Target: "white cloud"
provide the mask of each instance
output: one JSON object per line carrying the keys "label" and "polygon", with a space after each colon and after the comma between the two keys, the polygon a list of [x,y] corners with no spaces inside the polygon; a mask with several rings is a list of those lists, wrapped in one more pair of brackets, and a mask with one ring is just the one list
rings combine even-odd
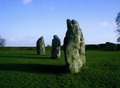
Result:
{"label": "white cloud", "polygon": [[31,0],[22,0],[22,3],[26,5],[27,4],[31,3],[33,1]]}
{"label": "white cloud", "polygon": [[109,26],[108,25],[108,22],[106,21],[104,21],[100,23],[100,26],[105,27]]}

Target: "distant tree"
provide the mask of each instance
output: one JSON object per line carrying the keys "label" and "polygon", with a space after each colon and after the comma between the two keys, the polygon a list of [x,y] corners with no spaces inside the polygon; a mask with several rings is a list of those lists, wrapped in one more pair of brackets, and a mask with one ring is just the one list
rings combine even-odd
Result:
{"label": "distant tree", "polygon": [[3,39],[0,35],[0,47],[4,47],[5,45],[5,39]]}
{"label": "distant tree", "polygon": [[49,44],[45,47],[50,48],[51,48],[51,44],[50,46]]}
{"label": "distant tree", "polygon": [[117,31],[119,34],[118,35],[117,42],[120,42],[120,11],[117,15],[116,19]]}

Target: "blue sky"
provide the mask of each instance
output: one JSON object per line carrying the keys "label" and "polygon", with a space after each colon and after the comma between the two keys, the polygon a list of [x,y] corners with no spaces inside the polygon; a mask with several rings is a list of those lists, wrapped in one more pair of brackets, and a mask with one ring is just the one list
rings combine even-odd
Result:
{"label": "blue sky", "polygon": [[4,38],[6,39],[6,46],[34,46],[36,45],[36,41],[40,36],[44,36],[45,41],[46,45],[51,45],[51,40],[52,42],[53,35],[57,34],[60,38],[62,43],[67,29],[66,26],[66,19],[74,19],[78,21],[81,29],[82,29],[84,36],[86,45],[87,44],[96,44],[108,42],[112,42],[116,43],[116,40],[117,34],[115,31],[115,19],[117,15],[118,12],[120,12],[120,8],[119,3],[120,5],[120,0],[0,0],[0,35]]}

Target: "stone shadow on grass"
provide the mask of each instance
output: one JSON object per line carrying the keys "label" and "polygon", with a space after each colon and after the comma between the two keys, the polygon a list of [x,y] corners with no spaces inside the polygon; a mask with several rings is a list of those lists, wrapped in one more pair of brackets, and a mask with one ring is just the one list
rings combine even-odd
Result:
{"label": "stone shadow on grass", "polygon": [[51,57],[46,56],[34,55],[35,56],[31,55],[0,55],[0,58],[13,58],[17,59],[15,58],[26,59],[24,58],[31,59],[51,59]]}
{"label": "stone shadow on grass", "polygon": [[33,64],[0,64],[0,71],[17,71],[24,72],[35,73],[39,73],[54,74],[63,74],[69,72],[66,70],[66,66],[62,65],[60,66],[56,65],[58,66],[54,65],[47,65]]}

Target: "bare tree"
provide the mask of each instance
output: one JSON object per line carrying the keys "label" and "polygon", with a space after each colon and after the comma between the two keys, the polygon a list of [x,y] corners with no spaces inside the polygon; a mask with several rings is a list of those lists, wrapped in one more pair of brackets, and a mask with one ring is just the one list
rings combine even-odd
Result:
{"label": "bare tree", "polygon": [[4,47],[5,45],[5,39],[3,39],[0,35],[0,47]]}
{"label": "bare tree", "polygon": [[120,11],[117,15],[116,20],[117,29],[118,35],[117,42],[120,42]]}

